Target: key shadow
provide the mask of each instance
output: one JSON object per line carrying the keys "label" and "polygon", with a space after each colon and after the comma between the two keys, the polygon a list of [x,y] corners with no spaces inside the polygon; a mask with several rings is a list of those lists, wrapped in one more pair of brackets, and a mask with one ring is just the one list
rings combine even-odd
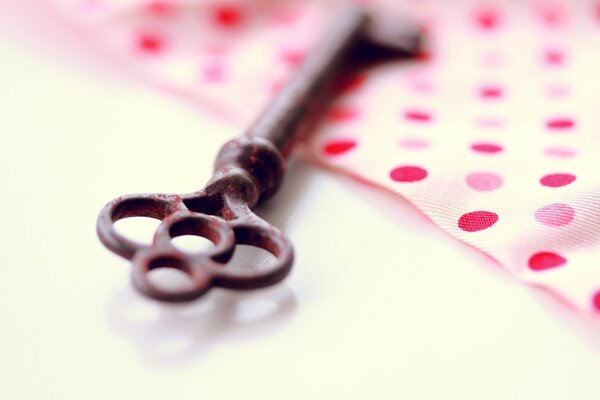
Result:
{"label": "key shadow", "polygon": [[[152,301],[140,295],[128,284],[111,298],[107,307],[106,319],[109,326],[116,334],[135,343],[141,359],[152,368],[161,369],[173,369],[189,364],[206,355],[214,348],[227,343],[253,340],[273,334],[282,329],[290,322],[298,307],[294,291],[284,282],[269,288],[245,292],[240,292],[215,288],[198,301],[186,304],[168,304]],[[314,168],[306,168],[299,162],[291,162],[284,182],[278,194],[256,211],[259,215],[274,225],[284,230],[291,219],[291,211],[303,197],[303,191],[314,177],[315,172]]]}
{"label": "key shadow", "polygon": [[215,289],[201,300],[193,303],[178,305],[158,304],[143,297],[128,286],[119,291],[110,301],[107,312],[107,320],[109,327],[119,335],[135,343],[141,359],[152,368],[161,369],[170,369],[184,366],[209,353],[214,347],[229,342],[251,340],[274,333],[287,324],[297,308],[297,302],[293,292],[287,285],[283,284],[271,288],[242,293]]}

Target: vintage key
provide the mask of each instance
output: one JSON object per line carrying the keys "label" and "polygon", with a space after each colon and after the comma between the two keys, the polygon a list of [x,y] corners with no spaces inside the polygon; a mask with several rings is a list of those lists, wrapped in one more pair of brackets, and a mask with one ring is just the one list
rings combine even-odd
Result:
{"label": "vintage key", "polygon": [[[291,243],[282,232],[254,214],[251,210],[275,193],[280,185],[285,171],[285,157],[289,155],[294,143],[312,130],[334,96],[340,81],[361,64],[386,56],[409,57],[417,53],[420,37],[418,30],[410,29],[395,20],[388,26],[375,22],[361,6],[348,6],[339,11],[328,32],[274,99],[244,135],[225,144],[216,158],[214,175],[203,189],[189,194],[135,194],[119,197],[107,204],[100,213],[97,224],[98,237],[108,249],[132,261],[132,283],[141,293],[156,300],[178,302],[196,299],[213,287],[236,289],[251,289],[265,287],[281,281],[290,271],[293,261],[293,249]],[[163,221],[155,233],[152,245],[144,245],[131,240],[117,232],[113,224],[120,219],[139,216],[156,218]],[[276,256],[276,262],[263,268],[227,268],[237,244],[256,246]],[[193,283],[191,288],[164,289],[149,279],[150,270],[163,267],[179,269],[188,275]],[[203,252],[190,253],[179,250],[171,244],[171,239],[183,235],[198,235],[210,240],[215,246]]]}

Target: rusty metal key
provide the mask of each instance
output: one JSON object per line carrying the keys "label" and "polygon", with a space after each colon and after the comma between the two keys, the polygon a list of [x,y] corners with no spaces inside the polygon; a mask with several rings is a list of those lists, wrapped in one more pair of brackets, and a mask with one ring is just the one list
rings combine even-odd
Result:
{"label": "rusty metal key", "polygon": [[[102,243],[113,252],[132,261],[132,283],[142,294],[157,300],[169,302],[189,301],[200,297],[212,287],[235,289],[251,289],[265,287],[281,281],[290,271],[293,261],[293,248],[287,237],[279,230],[253,213],[254,208],[277,191],[284,175],[287,157],[296,142],[312,130],[334,96],[340,80],[364,62],[385,55],[408,57],[415,54],[419,45],[419,33],[396,22],[386,26],[376,22],[361,6],[348,6],[338,12],[326,34],[251,127],[241,136],[226,143],[217,155],[213,176],[203,189],[189,194],[134,194],[118,197],[105,206],[98,217],[97,232]],[[140,216],[156,218],[162,221],[156,231],[151,245],[145,245],[128,239],[115,229],[115,222],[124,218]],[[264,268],[227,268],[237,244],[256,246],[276,256],[276,261]],[[188,275],[193,283],[191,288],[164,289],[149,279],[150,270],[163,267],[179,269]],[[215,245],[204,252],[192,253],[181,251],[171,243],[172,238],[184,235],[203,236]]]}

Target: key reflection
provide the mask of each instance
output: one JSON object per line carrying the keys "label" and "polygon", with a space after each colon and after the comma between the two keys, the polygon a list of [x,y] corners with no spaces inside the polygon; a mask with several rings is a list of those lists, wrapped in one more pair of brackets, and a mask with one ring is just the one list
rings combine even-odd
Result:
{"label": "key reflection", "polygon": [[237,292],[214,289],[200,301],[191,304],[175,305],[152,302],[142,297],[129,286],[125,287],[112,298],[107,311],[107,321],[111,329],[119,335],[135,343],[141,358],[150,366],[157,369],[172,369],[181,367],[200,359],[223,343],[253,340],[272,334],[285,326],[295,313],[297,306],[297,301],[294,293],[289,286],[283,284],[271,288],[248,292]]}

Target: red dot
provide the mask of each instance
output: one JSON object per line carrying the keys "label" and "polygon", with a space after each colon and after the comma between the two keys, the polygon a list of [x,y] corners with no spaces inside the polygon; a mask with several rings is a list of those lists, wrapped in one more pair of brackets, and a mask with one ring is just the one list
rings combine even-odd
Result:
{"label": "red dot", "polygon": [[156,34],[150,33],[140,33],[137,39],[138,48],[143,51],[147,53],[152,53],[156,54],[162,52],[165,47],[165,40],[160,36]]}
{"label": "red dot", "polygon": [[501,16],[500,11],[490,6],[479,8],[474,13],[475,22],[481,29],[486,30],[492,30],[498,27],[501,20]]}
{"label": "red dot", "polygon": [[390,173],[390,178],[397,182],[415,182],[420,181],[426,178],[428,174],[427,170],[418,166],[410,165],[400,166],[393,169]]}
{"label": "red dot", "polygon": [[213,17],[216,24],[222,27],[229,28],[236,27],[240,25],[243,19],[243,13],[241,9],[237,7],[233,6],[223,5],[224,6],[216,7],[213,11]]}
{"label": "red dot", "polygon": [[549,174],[544,176],[540,179],[540,183],[544,186],[549,187],[553,187],[553,188],[565,186],[570,184],[576,180],[576,176],[572,174],[566,173],[557,173],[555,174]]}
{"label": "red dot", "polygon": [[570,205],[559,203],[555,203],[539,208],[535,213],[535,218],[541,223],[547,226],[554,227],[558,227],[570,224],[573,220],[575,216],[575,211]]}
{"label": "red dot", "polygon": [[497,214],[489,211],[481,210],[468,213],[462,215],[458,221],[458,227],[464,231],[470,232],[474,232],[483,230],[487,229],[493,225],[497,222],[499,218]]}
{"label": "red dot", "polygon": [[501,87],[497,86],[485,86],[481,87],[479,92],[481,97],[483,98],[490,99],[496,99],[502,97],[503,93],[503,91]]}
{"label": "red dot", "polygon": [[[592,298],[592,303],[595,309],[600,312],[600,290],[595,293],[595,294]],[[600,7],[599,8],[600,10]]]}
{"label": "red dot", "polygon": [[404,116],[407,120],[424,123],[429,122],[432,120],[432,116],[429,112],[417,110],[409,110],[405,111]]}
{"label": "red dot", "polygon": [[556,253],[552,252],[539,252],[534,254],[529,258],[528,263],[529,268],[534,271],[541,271],[558,267],[567,263],[567,259],[560,255]]}
{"label": "red dot", "polygon": [[357,143],[354,139],[339,139],[337,140],[333,140],[328,142],[323,145],[322,149],[323,153],[328,155],[333,156],[345,153],[357,146]]}
{"label": "red dot", "polygon": [[343,122],[351,120],[356,118],[360,115],[359,111],[356,107],[344,106],[338,106],[330,109],[327,115],[327,119],[334,122]]}
{"label": "red dot", "polygon": [[363,85],[366,80],[366,76],[363,74],[355,74],[343,80],[342,81],[338,90],[342,93],[345,93],[357,90],[359,88]]}
{"label": "red dot", "polygon": [[412,58],[414,60],[420,62],[426,62],[430,61],[433,57],[432,53],[426,50],[422,49],[416,52]]}
{"label": "red dot", "polygon": [[569,130],[575,127],[575,122],[572,118],[564,117],[560,117],[558,118],[551,118],[546,121],[546,125],[547,129],[554,130]]}
{"label": "red dot", "polygon": [[486,143],[480,142],[482,143],[475,143],[471,145],[471,149],[476,152],[491,154],[498,153],[502,151],[503,150],[502,146],[496,144],[490,143]]}

